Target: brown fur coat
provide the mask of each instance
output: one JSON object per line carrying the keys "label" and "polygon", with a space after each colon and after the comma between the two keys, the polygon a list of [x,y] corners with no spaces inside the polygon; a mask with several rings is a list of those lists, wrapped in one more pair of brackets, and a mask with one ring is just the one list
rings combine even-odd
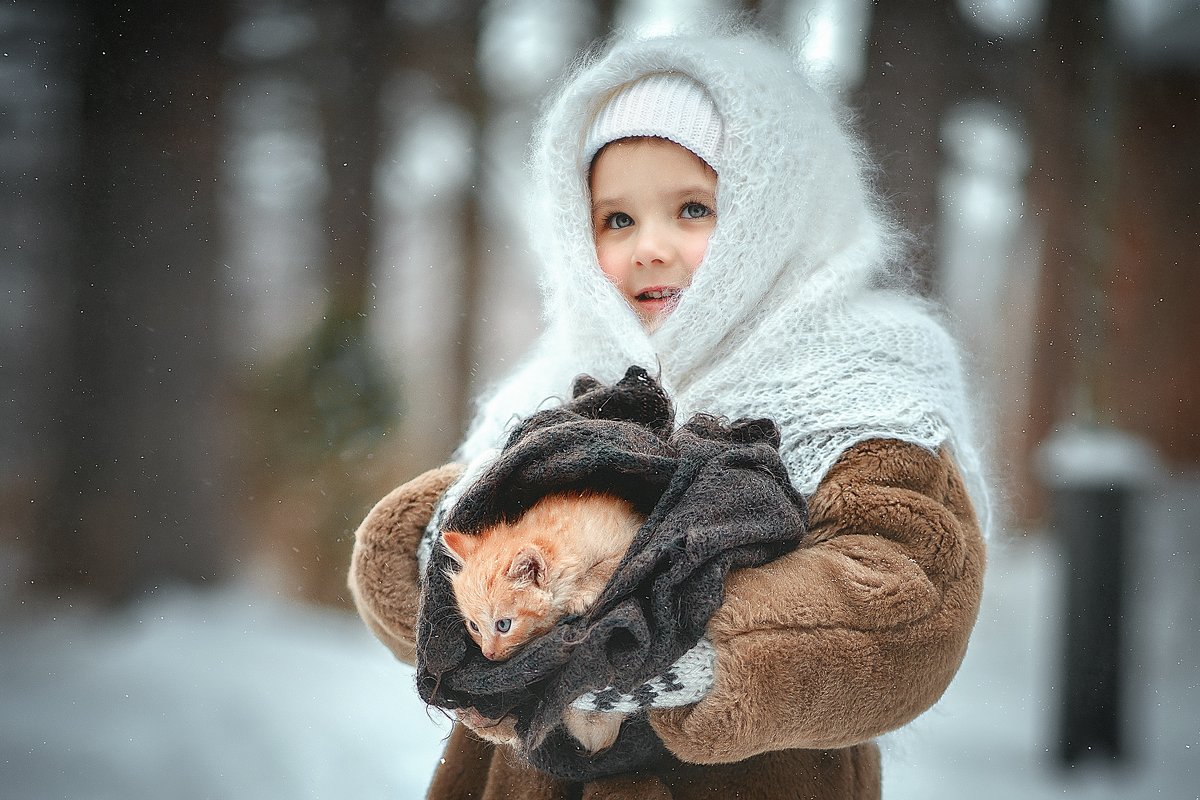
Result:
{"label": "brown fur coat", "polygon": [[[911,720],[939,699],[962,660],[979,605],[985,558],[983,540],[960,476],[950,457],[897,441],[875,439],[846,451],[809,500],[810,537],[805,546],[763,567],[740,570],[727,577],[725,602],[710,621],[707,633],[717,651],[715,682],[710,694],[692,707],[651,711],[650,723],[678,761],[655,773],[612,778],[577,786],[545,777],[523,764],[510,752],[484,742],[457,724],[428,793],[431,800],[519,798],[553,800],[572,798],[804,798],[842,800],[880,797],[879,751],[871,739]],[[376,505],[358,530],[350,574],[350,589],[366,625],[404,662],[413,663],[419,591],[415,549],[436,502],[460,469],[450,465],[426,473],[393,491]]]}

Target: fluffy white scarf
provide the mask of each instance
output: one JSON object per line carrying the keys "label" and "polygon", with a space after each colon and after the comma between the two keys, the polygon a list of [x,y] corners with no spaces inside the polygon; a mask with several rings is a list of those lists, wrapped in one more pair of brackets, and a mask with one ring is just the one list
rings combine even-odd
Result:
{"label": "fluffy white scarf", "polygon": [[[629,41],[579,65],[550,105],[535,140],[532,161],[540,199],[531,234],[542,259],[546,330],[516,373],[496,387],[482,404],[457,457],[479,469],[516,419],[563,400],[575,376],[584,372],[606,383],[619,379],[631,363],[657,374],[675,403],[679,422],[700,411],[730,417],[767,416],[782,427],[784,460],[799,491],[810,494],[841,453],[852,444],[875,437],[895,438],[933,449],[948,444],[965,475],[985,530],[989,507],[978,453],[973,443],[958,348],[920,298],[881,286],[898,254],[897,238],[869,188],[860,145],[847,131],[839,106],[808,77],[789,53],[750,34],[722,37],[679,36]],[[582,141],[589,122],[613,88],[657,70],[686,73],[708,89],[725,125],[715,230],[705,258],[675,310],[655,332],[649,334],[599,268],[594,251]]]}

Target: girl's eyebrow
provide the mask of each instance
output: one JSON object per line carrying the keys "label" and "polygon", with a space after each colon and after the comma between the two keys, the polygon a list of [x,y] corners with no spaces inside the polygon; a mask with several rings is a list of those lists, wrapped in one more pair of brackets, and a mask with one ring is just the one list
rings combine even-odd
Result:
{"label": "girl's eyebrow", "polygon": [[681,198],[687,196],[702,196],[706,198],[715,198],[715,191],[712,189],[703,185],[698,184],[693,186],[683,187],[673,192],[671,196]]}
{"label": "girl's eyebrow", "polygon": [[592,214],[608,211],[615,210],[621,207],[625,202],[624,198],[620,197],[603,197],[598,199],[594,199],[591,205]]}

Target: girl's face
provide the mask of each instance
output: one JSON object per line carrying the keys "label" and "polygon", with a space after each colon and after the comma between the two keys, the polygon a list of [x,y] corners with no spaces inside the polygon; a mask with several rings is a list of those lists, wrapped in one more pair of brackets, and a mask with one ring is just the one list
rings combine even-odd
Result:
{"label": "girl's face", "polygon": [[593,162],[590,178],[592,221],[597,258],[606,277],[616,286],[649,331],[653,329],[674,307],[704,257],[716,220],[717,175],[705,162],[684,147],[661,138],[638,138],[614,141],[603,148]]}

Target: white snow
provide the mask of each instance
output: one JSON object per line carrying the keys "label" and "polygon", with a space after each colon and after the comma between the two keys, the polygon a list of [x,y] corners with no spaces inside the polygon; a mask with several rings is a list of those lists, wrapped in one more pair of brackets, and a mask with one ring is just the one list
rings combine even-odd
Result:
{"label": "white snow", "polygon": [[5,619],[0,630],[0,794],[6,798],[256,798],[409,798],[423,795],[449,728],[443,717],[427,711],[415,693],[412,669],[399,663],[349,614],[290,604],[243,588],[204,592],[182,589],[161,592],[128,611],[109,616],[91,610],[39,611]]}
{"label": "white snow", "polygon": [[1156,453],[1145,439],[1114,428],[1069,424],[1055,431],[1040,445],[1036,462],[1041,478],[1048,486],[1058,488],[1092,488],[1115,487],[1124,489],[1139,488],[1153,485],[1156,475],[1161,471]]}

